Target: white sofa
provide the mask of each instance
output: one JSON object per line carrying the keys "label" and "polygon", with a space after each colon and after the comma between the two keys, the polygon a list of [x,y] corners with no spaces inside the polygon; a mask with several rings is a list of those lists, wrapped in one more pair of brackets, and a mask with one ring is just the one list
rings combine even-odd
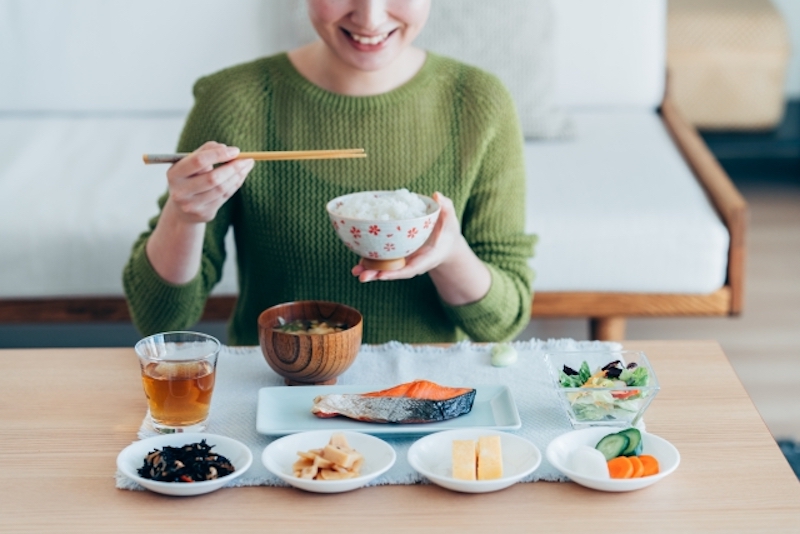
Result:
{"label": "white sofa", "polygon": [[[141,153],[173,151],[188,108],[194,79],[220,68],[281,50],[297,36],[287,33],[286,2],[251,0],[141,0],[135,3],[94,0],[0,0],[0,240],[0,323],[75,320],[128,321],[120,275],[132,243],[156,210],[156,198],[165,191],[164,166],[143,166]],[[525,140],[528,175],[528,230],[541,236],[532,265],[537,272],[532,317],[585,317],[593,320],[595,338],[622,338],[625,316],[723,315],[741,310],[746,204],[695,133],[664,99],[666,0],[556,0],[552,2],[555,100],[574,124],[574,137],[567,140]],[[231,258],[207,308],[207,319],[225,317],[238,288]]]}

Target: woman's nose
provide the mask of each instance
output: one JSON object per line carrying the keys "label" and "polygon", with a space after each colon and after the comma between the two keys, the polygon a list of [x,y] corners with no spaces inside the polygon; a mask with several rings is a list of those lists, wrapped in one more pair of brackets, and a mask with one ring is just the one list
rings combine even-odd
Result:
{"label": "woman's nose", "polygon": [[388,19],[387,8],[387,0],[357,0],[356,7],[351,16],[354,22],[365,29],[377,29]]}

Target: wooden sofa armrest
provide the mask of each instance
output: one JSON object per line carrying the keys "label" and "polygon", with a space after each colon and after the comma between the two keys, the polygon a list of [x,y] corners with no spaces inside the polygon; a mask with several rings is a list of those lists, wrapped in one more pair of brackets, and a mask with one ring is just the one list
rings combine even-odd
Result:
{"label": "wooden sofa armrest", "polygon": [[731,298],[729,314],[739,314],[743,308],[746,247],[745,242],[747,222],[747,205],[745,200],[695,129],[682,116],[668,95],[662,103],[661,112],[664,121],[674,141],[706,192],[728,230],[730,238],[727,277],[727,284],[730,288]]}

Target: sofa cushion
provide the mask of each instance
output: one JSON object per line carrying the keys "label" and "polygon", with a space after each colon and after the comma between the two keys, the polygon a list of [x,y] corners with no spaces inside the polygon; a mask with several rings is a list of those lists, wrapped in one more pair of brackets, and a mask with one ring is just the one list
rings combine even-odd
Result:
{"label": "sofa cushion", "polygon": [[535,257],[531,263],[537,273],[534,289],[554,291],[603,291],[707,294],[718,289],[725,284],[729,235],[671,139],[658,115],[654,112],[616,110],[597,112],[574,112],[572,117],[576,125],[576,138],[569,142],[530,142],[524,145],[528,177],[527,204],[527,230],[540,235]]}
{"label": "sofa cushion", "polygon": [[553,18],[550,0],[505,0],[501,2],[487,2],[483,0],[436,0],[432,4],[429,20],[416,42],[418,46],[481,68],[498,76],[505,84],[516,103],[524,135],[529,138],[550,139],[572,137],[572,126],[566,114],[555,103],[555,90],[553,40]]}
{"label": "sofa cushion", "polygon": [[667,0],[554,0],[552,4],[554,11],[555,91],[557,104],[565,107],[568,111],[572,108],[630,108],[654,111],[664,98],[665,81]]}

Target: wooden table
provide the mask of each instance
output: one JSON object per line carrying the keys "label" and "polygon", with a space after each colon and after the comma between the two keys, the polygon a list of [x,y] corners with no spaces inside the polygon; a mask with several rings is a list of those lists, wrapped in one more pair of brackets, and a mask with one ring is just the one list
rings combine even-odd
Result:
{"label": "wooden table", "polygon": [[340,495],[308,494],[295,489],[262,487],[230,488],[200,497],[178,498],[116,489],[114,479],[116,454],[135,439],[146,408],[133,349],[42,349],[0,350],[0,532],[322,532],[329,533],[438,532],[602,532],[620,528],[627,532],[800,532],[800,486],[717,343],[710,341],[681,342],[625,342],[626,348],[645,350],[658,374],[662,389],[646,415],[648,430],[669,439],[683,454],[678,471],[652,487],[632,493],[614,494],[592,491],[571,483],[521,483],[501,492],[479,495],[457,494],[432,485],[371,487]]}

